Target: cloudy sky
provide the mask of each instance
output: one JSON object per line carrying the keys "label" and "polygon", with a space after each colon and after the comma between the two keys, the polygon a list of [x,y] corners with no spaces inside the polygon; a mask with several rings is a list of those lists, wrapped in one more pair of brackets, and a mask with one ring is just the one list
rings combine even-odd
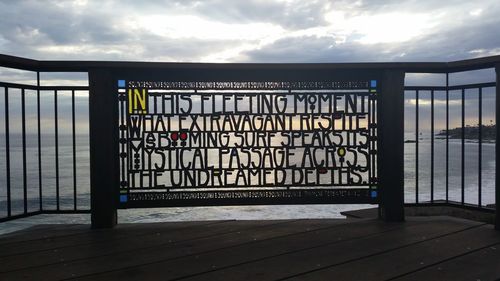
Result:
{"label": "cloudy sky", "polygon": [[[178,61],[185,62],[348,62],[393,61],[449,61],[500,54],[500,0],[449,0],[445,1],[427,0],[341,0],[337,1],[273,0],[232,0],[182,1],[162,0],[144,1],[126,0],[20,1],[0,0],[0,53],[43,60],[71,59],[78,60]],[[466,116],[467,124],[477,124],[477,94],[467,95]],[[467,82],[492,82],[493,72],[484,73],[450,78],[461,83],[471,77]],[[413,130],[415,98],[410,95],[406,97],[406,130]],[[493,93],[490,88],[484,95],[484,120],[493,119]],[[444,111],[444,95],[436,94],[437,130],[444,128],[444,116],[439,117]],[[415,76],[407,75],[407,85],[414,81],[421,85],[436,81],[442,85],[444,77]],[[430,101],[421,100],[421,129],[429,129]],[[452,114],[460,115],[460,94],[452,93]],[[17,81],[27,76],[0,70],[0,73]],[[53,79],[86,80],[85,75],[71,78],[66,74],[56,75]],[[51,104],[43,105],[49,114],[45,123],[51,126]],[[451,126],[459,126],[459,119],[453,118]],[[429,93],[424,93],[420,97],[428,100]],[[49,75],[42,74],[42,79]]]}
{"label": "cloudy sky", "polygon": [[0,5],[0,53],[43,59],[141,60],[150,61],[254,62],[334,62],[357,61],[444,61],[500,54],[500,38],[498,34],[500,23],[500,0],[450,0],[446,1],[424,0],[342,0],[338,1],[246,0],[171,1],[167,0],[147,1],[80,0],[70,1],[15,1],[1,0]]}

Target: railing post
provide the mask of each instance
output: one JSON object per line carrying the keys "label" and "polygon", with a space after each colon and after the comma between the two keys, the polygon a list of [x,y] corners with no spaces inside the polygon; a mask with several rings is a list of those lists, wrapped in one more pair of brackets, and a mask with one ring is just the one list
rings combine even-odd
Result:
{"label": "railing post", "polygon": [[91,218],[92,228],[110,228],[115,226],[117,222],[116,193],[119,183],[118,133],[118,103],[116,91],[110,70],[101,69],[89,70],[89,107],[90,129],[90,166],[91,188]]}
{"label": "railing post", "polygon": [[400,70],[384,70],[382,76],[377,110],[378,138],[378,164],[377,162],[380,198],[379,213],[382,220],[389,221],[404,221],[404,114],[404,80],[405,72]]}
{"label": "railing post", "polygon": [[495,229],[500,230],[500,170],[500,164],[499,166],[500,158],[500,145],[499,141],[500,131],[500,125],[499,127],[500,121],[500,64],[495,66],[496,76],[496,94],[495,99],[496,97],[496,120],[495,124],[496,128],[495,149],[496,154],[495,165],[495,206],[496,210],[495,221]]}

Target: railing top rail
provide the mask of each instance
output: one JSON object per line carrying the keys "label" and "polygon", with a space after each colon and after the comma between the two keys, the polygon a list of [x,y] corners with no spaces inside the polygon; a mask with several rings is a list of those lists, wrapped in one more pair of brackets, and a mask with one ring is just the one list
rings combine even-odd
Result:
{"label": "railing top rail", "polygon": [[36,60],[13,56],[0,54],[0,67],[6,67],[24,70],[47,72],[85,72],[95,68],[132,68],[176,69],[211,70],[219,69],[222,70],[258,70],[262,69],[271,70],[282,70],[286,69],[305,70],[367,70],[390,69],[400,69],[406,72],[419,73],[437,73],[456,72],[481,69],[494,67],[500,63],[500,55],[471,59],[448,62],[370,62],[348,63],[217,63],[151,62],[115,61],[83,61],[61,60]]}

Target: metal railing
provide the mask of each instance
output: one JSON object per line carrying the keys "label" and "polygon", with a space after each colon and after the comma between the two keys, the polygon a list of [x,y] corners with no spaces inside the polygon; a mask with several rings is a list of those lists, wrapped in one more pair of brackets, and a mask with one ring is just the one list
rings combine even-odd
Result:
{"label": "metal railing", "polygon": [[[436,205],[446,205],[457,206],[489,212],[496,212],[492,204],[483,204],[483,179],[483,147],[483,129],[495,130],[495,126],[484,127],[483,117],[483,94],[486,89],[494,93],[496,89],[496,81],[450,85],[450,76],[455,72],[446,72],[442,74],[445,79],[443,86],[405,86],[405,99],[414,101],[414,139],[407,139],[405,142],[407,150],[414,150],[414,178],[405,178],[405,191],[408,196],[406,202],[409,206]],[[450,96],[453,92],[460,95],[455,106],[460,108],[459,126],[455,128],[450,127]],[[421,128],[422,124],[421,107],[422,101],[430,108],[430,118],[426,125],[430,125],[429,139],[422,138]],[[445,127],[438,135],[435,129],[436,119],[436,100],[445,102],[444,111]],[[477,160],[477,168],[475,172],[477,179],[476,185],[467,189],[466,180],[466,162],[473,162]],[[420,187],[423,183],[420,179],[422,174],[420,170],[422,165],[421,158],[427,158],[424,164],[428,164],[429,177],[424,184],[428,184],[423,191]],[[450,175],[450,158],[458,153],[460,155],[459,162],[459,175]],[[477,150],[473,156],[478,160],[466,158],[466,141],[477,143]],[[471,125],[466,123],[466,110],[476,113],[477,123]],[[439,140],[442,148],[444,143],[444,154],[440,153],[440,158],[436,157],[436,135],[440,136]],[[445,163],[444,172],[436,176],[436,163],[438,159]],[[476,200],[466,199],[466,190],[477,192]],[[430,145],[430,150],[423,154],[419,150],[423,140],[426,145]],[[453,138],[455,146],[459,144],[459,151],[450,152],[450,142]],[[466,105],[470,99],[477,100],[477,109]],[[450,183],[451,177],[460,179],[458,188]],[[441,191],[437,191],[436,180],[443,184]],[[488,180],[495,182],[494,174],[490,174]],[[471,136],[471,131],[477,132],[476,136]],[[461,73],[470,69],[460,69]],[[489,141],[495,141],[489,136]],[[469,70],[478,70],[474,67]],[[449,132],[454,132],[452,137]],[[428,97],[422,97],[425,93]],[[489,68],[492,72],[496,70]]]}
{"label": "metal railing", "polygon": [[[90,199],[88,179],[78,183],[79,173],[84,165],[88,165],[88,156],[83,160],[77,161],[77,140],[84,144],[88,142],[88,134],[77,134],[76,119],[75,96],[81,97],[88,100],[88,86],[48,86],[42,85],[43,81],[40,77],[41,73],[37,71],[32,73],[23,73],[23,75],[36,74],[35,85],[27,83],[18,83],[7,81],[6,77],[0,77],[0,92],[2,96],[3,126],[2,169],[5,176],[0,184],[2,192],[0,196],[0,222],[41,214],[64,213],[89,213]],[[67,122],[67,132],[61,133],[61,122]],[[15,129],[15,119],[20,119],[20,133]],[[63,178],[71,182],[68,186],[60,186]],[[60,112],[66,112],[70,115],[68,120],[60,116]],[[63,148],[60,142],[61,138],[69,142]],[[84,147],[83,154],[88,153],[88,144]],[[52,118],[42,115],[51,111]],[[59,99],[69,99],[61,105]],[[82,114],[84,118],[88,118],[88,112]],[[68,166],[61,167],[62,158],[63,164]],[[28,107],[27,101],[32,101]],[[26,127],[31,127],[31,131]]]}
{"label": "metal railing", "polygon": [[[6,215],[0,215],[0,222],[17,218],[46,213],[61,213],[92,212],[93,225],[108,227],[116,224],[116,210],[119,204],[120,171],[118,121],[118,106],[107,112],[103,109],[112,104],[118,105],[116,82],[120,79],[134,78],[140,81],[160,81],[169,76],[169,82],[180,81],[190,82],[205,81],[330,81],[331,77],[338,77],[340,81],[379,80],[381,85],[377,111],[378,127],[377,154],[378,184],[382,217],[391,220],[400,220],[404,217],[402,209],[404,199],[403,154],[403,97],[414,96],[415,104],[415,172],[414,187],[406,186],[406,191],[415,200],[407,200],[407,205],[429,205],[450,204],[493,212],[492,206],[485,206],[482,181],[484,177],[482,163],[483,147],[483,93],[495,88],[495,97],[500,95],[498,86],[500,67],[500,56],[452,62],[408,63],[259,64],[219,64],[82,61],[39,61],[15,57],[0,55],[0,67],[36,72],[36,85],[6,82],[0,78],[0,89],[4,90],[5,156],[1,161],[5,163]],[[90,174],[91,209],[83,207],[78,201],[78,190],[83,187],[78,183],[77,134],[75,107],[75,95],[79,92],[88,92],[90,125]],[[466,160],[465,156],[466,96],[470,90],[475,90],[478,100],[478,135],[477,202],[466,201]],[[461,107],[460,126],[461,130],[460,147],[460,188],[454,188],[450,182],[450,119],[450,94],[453,90],[460,93]],[[53,185],[46,186],[51,177],[45,177],[43,165],[44,150],[42,133],[45,120],[41,116],[41,93],[49,93],[53,99],[54,155],[50,154],[54,168]],[[424,100],[430,101],[430,163],[429,190],[422,189],[421,173],[420,128],[421,109],[419,104]],[[444,95],[446,123],[445,134],[445,176],[436,176],[436,158],[435,107],[436,95]],[[26,101],[27,96],[36,96],[36,158],[38,172],[35,184],[28,179],[30,173],[27,143],[30,137],[26,130],[26,116],[27,112]],[[21,171],[19,175],[12,175],[13,167],[11,120],[14,113],[9,106],[12,96],[20,96],[21,131],[20,135]],[[71,156],[72,167],[61,173],[60,129],[59,116],[61,106],[69,106],[71,113],[71,149],[63,154]],[[43,72],[81,72],[89,74],[89,86],[42,86],[40,76]],[[450,85],[448,75],[459,72],[496,68],[496,81],[481,83]],[[446,75],[446,84],[439,86],[404,86],[404,75],[411,73],[438,73]],[[38,207],[34,210],[28,208],[30,184],[38,189]],[[495,177],[495,202],[500,202],[500,181]],[[58,101],[65,93],[69,93],[71,101],[63,105]],[[61,184],[60,177],[70,175],[72,182],[68,185]],[[14,191],[12,182],[14,178],[23,184]],[[44,199],[44,194],[49,190],[54,191],[53,198]],[[13,192],[21,192],[21,201],[13,199]],[[22,206],[22,210],[19,214],[12,211],[14,205]],[[45,208],[45,200],[53,202],[52,208]],[[61,188],[69,188],[73,192],[61,194]],[[500,228],[500,217],[497,209],[496,226]],[[437,192],[444,180],[444,194]],[[496,159],[500,157],[498,146],[495,141]],[[495,99],[497,113],[500,107],[499,99]],[[431,94],[429,99],[422,99],[423,94]],[[496,166],[493,174],[500,172],[500,167]],[[452,201],[458,191],[458,202]],[[500,122],[500,115],[496,114],[496,123]],[[69,203],[70,208],[61,208]]]}

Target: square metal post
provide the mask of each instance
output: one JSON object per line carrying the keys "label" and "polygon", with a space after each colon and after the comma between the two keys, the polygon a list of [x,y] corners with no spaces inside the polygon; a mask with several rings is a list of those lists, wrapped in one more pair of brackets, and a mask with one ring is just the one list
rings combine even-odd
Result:
{"label": "square metal post", "polygon": [[389,221],[404,221],[404,82],[405,72],[401,70],[385,70],[382,76],[377,110],[378,138],[378,159],[377,163],[378,173],[378,184],[380,192],[380,198],[379,213],[382,220]]}
{"label": "square metal post", "polygon": [[495,69],[496,71],[496,110],[495,108],[496,114],[496,120],[495,124],[496,128],[495,154],[495,197],[496,216],[495,217],[495,229],[500,230],[500,181],[500,164],[499,166],[500,158],[500,144],[498,140],[500,135],[500,125],[499,127],[500,121],[500,65],[497,65]]}
{"label": "square metal post", "polygon": [[91,218],[92,228],[110,228],[115,226],[117,222],[117,189],[119,185],[119,165],[118,150],[119,146],[118,131],[118,98],[116,86],[109,70],[99,69],[89,71],[89,107],[90,129],[90,167],[91,189]]}

